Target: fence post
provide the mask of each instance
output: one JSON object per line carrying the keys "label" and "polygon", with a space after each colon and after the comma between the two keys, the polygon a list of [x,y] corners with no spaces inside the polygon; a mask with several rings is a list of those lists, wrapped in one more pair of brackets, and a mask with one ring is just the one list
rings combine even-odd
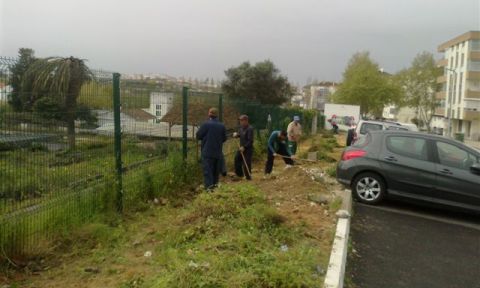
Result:
{"label": "fence post", "polygon": [[219,94],[219,98],[218,102],[219,100],[218,106],[219,104],[218,110],[219,108],[219,115],[218,115],[220,123],[221,122],[223,122],[223,94]]}
{"label": "fence post", "polygon": [[115,185],[116,193],[116,206],[119,213],[123,213],[123,195],[122,176],[123,170],[122,166],[121,131],[121,121],[120,110],[121,106],[120,101],[120,73],[113,73],[113,95],[114,129],[114,143],[115,159],[116,181]]}
{"label": "fence post", "polygon": [[315,113],[313,119],[312,117],[311,133],[313,135],[317,134],[318,122],[318,115],[319,114]]}
{"label": "fence post", "polygon": [[187,144],[188,146],[188,133],[187,135],[188,129],[188,87],[184,86],[182,90],[182,102],[183,106],[182,113],[182,133],[182,146],[183,158],[184,162],[187,158],[188,150]]}

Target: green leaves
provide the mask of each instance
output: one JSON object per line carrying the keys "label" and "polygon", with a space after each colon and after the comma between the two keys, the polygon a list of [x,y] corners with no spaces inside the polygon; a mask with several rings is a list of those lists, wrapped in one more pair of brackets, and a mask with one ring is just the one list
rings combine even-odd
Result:
{"label": "green leaves", "polygon": [[269,104],[280,105],[287,101],[292,96],[292,88],[288,81],[287,77],[280,74],[280,72],[270,60],[265,60],[267,61],[259,62],[252,66],[249,62],[245,62],[237,67],[233,67],[225,71],[227,79],[222,84],[222,89],[227,96],[235,99],[256,100],[263,104]]}
{"label": "green leaves", "polygon": [[34,78],[33,79],[32,91],[24,91],[27,92],[37,92],[43,90],[47,90],[51,93],[58,94],[63,94],[73,92],[69,90],[80,83],[81,84],[93,78],[93,74],[85,64],[84,60],[72,57],[67,58],[53,57],[48,57],[50,58],[38,59],[32,63],[26,72],[22,87],[28,79]]}
{"label": "green leaves", "polygon": [[442,70],[436,66],[434,58],[432,54],[428,52],[422,52],[417,55],[409,68],[401,71],[396,75],[396,80],[402,88],[405,96],[402,104],[409,107],[416,108],[417,114],[421,121],[426,124],[428,130],[436,107],[438,106],[438,102],[435,97],[435,92],[439,89],[436,79],[442,74]]}
{"label": "green leaves", "polygon": [[26,48],[20,48],[18,61],[11,67],[11,71],[12,75],[10,81],[11,79],[12,92],[9,98],[9,103],[15,111],[20,112],[27,108],[28,111],[29,99],[30,95],[22,92],[22,91],[31,90],[31,79],[26,79],[25,74],[31,64],[36,61],[33,50]]}
{"label": "green leaves", "polygon": [[368,52],[361,52],[353,55],[343,75],[343,81],[338,90],[333,97],[333,101],[337,103],[347,104],[360,105],[362,115],[370,114],[376,116],[381,116],[383,109],[386,105],[399,102],[402,94],[399,85],[391,79],[390,75],[381,71],[378,64],[371,59]]}

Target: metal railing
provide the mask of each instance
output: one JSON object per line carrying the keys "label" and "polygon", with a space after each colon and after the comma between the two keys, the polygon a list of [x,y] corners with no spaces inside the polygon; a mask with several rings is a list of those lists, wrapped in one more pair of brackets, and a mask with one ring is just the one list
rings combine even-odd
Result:
{"label": "metal railing", "polygon": [[[294,108],[286,108],[224,98],[221,93],[198,91],[184,87],[165,86],[148,80],[122,80],[120,74],[99,70],[92,70],[93,77],[82,85],[78,95],[61,94],[50,91],[37,91],[26,89],[29,81],[22,81],[22,90],[14,80],[18,75],[17,59],[0,57],[0,146],[0,258],[33,252],[40,242],[54,238],[61,232],[67,231],[98,216],[112,215],[141,208],[154,198],[167,197],[182,183],[195,183],[195,179],[186,177],[198,177],[199,146],[194,134],[207,116],[208,107],[218,107],[220,116],[230,133],[237,129],[239,114],[248,114],[259,136],[261,130],[285,129],[293,115],[300,115],[304,124],[304,131],[308,133],[315,113]],[[74,127],[70,127],[63,104],[68,97],[75,97],[75,116]],[[227,158],[237,150],[236,142],[229,142],[224,148]]]}

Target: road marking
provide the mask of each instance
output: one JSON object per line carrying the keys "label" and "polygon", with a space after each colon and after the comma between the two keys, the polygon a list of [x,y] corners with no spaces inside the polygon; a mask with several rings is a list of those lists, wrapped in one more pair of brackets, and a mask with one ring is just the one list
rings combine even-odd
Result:
{"label": "road marking", "polygon": [[480,231],[480,225],[469,223],[465,223],[461,221],[451,219],[447,219],[442,217],[438,217],[410,211],[407,211],[395,208],[378,206],[368,205],[356,202],[355,205],[357,205],[370,208],[384,211],[389,212],[397,213],[398,214],[412,216],[421,218],[434,221],[440,222],[453,225],[462,226],[468,228],[474,229]]}

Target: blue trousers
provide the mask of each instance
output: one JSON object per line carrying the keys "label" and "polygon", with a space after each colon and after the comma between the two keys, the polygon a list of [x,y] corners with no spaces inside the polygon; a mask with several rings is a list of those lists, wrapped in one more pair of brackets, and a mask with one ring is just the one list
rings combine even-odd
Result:
{"label": "blue trousers", "polygon": [[202,157],[202,161],[204,180],[204,185],[206,189],[212,189],[218,184],[221,165],[221,159]]}

